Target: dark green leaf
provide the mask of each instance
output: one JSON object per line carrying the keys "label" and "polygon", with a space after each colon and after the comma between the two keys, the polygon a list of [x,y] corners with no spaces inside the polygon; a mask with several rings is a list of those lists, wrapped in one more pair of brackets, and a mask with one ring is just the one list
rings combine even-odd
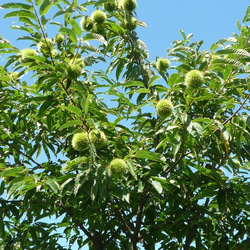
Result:
{"label": "dark green leaf", "polygon": [[226,204],[226,194],[225,190],[221,189],[220,188],[217,194],[217,200],[219,208],[219,210],[223,213],[225,212]]}
{"label": "dark green leaf", "polygon": [[5,186],[4,181],[1,181],[0,188],[0,195],[1,197],[4,192],[5,188]]}
{"label": "dark green leaf", "polygon": [[173,153],[175,158],[177,154],[178,153],[181,146],[182,140],[181,142],[181,137],[178,135],[176,135],[173,141]]}
{"label": "dark green leaf", "polygon": [[39,118],[43,116],[46,111],[50,108],[52,104],[53,98],[52,96],[49,96],[47,99],[42,105],[39,110],[38,117]]}

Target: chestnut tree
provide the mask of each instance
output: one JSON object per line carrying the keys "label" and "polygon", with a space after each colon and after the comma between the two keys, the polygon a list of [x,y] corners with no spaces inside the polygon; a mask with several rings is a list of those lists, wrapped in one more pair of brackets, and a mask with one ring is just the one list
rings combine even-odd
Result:
{"label": "chestnut tree", "polygon": [[[137,18],[136,11],[140,11],[135,0],[91,0],[87,1],[67,0],[30,0],[10,2],[2,0],[1,7],[5,18],[11,18],[18,23],[10,27],[21,36],[16,38],[25,42],[21,48],[5,39],[3,33],[0,38],[0,53],[4,60],[0,68],[0,249],[72,249],[73,244],[79,248],[86,246],[91,249],[246,249],[250,244],[250,186],[249,181],[250,159],[250,111],[249,96],[250,48],[249,37],[250,6],[242,20],[238,25],[238,32],[229,37],[213,43],[208,51],[201,49],[203,41],[191,41],[191,36],[181,31],[183,39],[174,41],[171,48],[166,49],[166,54],[151,60],[145,43],[137,36],[136,27],[146,27],[145,23]],[[68,244],[60,244],[61,237],[66,240]]]}

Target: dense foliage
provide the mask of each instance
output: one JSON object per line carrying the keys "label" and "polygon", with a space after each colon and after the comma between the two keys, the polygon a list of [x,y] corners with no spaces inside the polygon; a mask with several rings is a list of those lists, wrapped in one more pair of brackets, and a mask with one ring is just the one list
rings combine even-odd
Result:
{"label": "dense foliage", "polygon": [[[238,22],[238,32],[231,37],[223,39],[211,45],[210,50],[201,50],[202,41],[191,42],[191,35],[186,36],[181,30],[183,40],[174,41],[172,48],[167,50],[167,54],[150,61],[146,45],[137,37],[136,26],[146,27],[145,23],[137,19],[134,9],[137,5],[135,0],[115,0],[86,1],[78,5],[77,0],[26,0],[19,3],[2,3],[1,7],[6,13],[4,18],[12,18],[19,22],[11,27],[18,34],[23,34],[17,39],[25,41],[26,47],[18,48],[0,36],[0,52],[5,61],[0,70],[0,240],[1,249],[71,249],[74,243],[80,248],[87,244],[89,249],[183,249],[246,249],[250,244],[250,186],[249,182],[250,158],[250,107],[249,100],[250,44],[249,36],[250,6],[242,23]],[[60,245],[59,238],[66,238],[68,246]]]}

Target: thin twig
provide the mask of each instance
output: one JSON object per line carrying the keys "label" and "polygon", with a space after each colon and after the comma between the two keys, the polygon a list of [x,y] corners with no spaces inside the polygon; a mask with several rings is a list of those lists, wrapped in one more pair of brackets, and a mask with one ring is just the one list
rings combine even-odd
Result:
{"label": "thin twig", "polygon": [[[131,239],[133,235],[132,236],[131,230],[134,230],[134,228],[133,224],[129,221],[129,225],[126,220],[125,221],[126,216],[122,208],[118,209],[116,209],[117,214],[120,218],[124,226],[125,232],[126,230],[128,234]],[[118,205],[118,202],[116,198],[115,199],[115,200]]]}
{"label": "thin twig", "polygon": [[[229,122],[232,118],[236,116],[238,112],[239,112],[250,97],[250,92],[244,100],[240,107],[228,118],[221,124],[224,125]],[[214,133],[218,131],[219,130],[218,126],[213,132]]]}
{"label": "thin twig", "polygon": [[27,158],[35,164],[41,168],[43,168],[43,165],[42,165],[34,160],[34,159],[30,157],[30,156],[23,152],[15,146],[14,145],[7,142],[1,139],[0,140],[0,141],[4,143],[4,144],[10,146],[8,147],[12,148],[17,151],[22,155]]}

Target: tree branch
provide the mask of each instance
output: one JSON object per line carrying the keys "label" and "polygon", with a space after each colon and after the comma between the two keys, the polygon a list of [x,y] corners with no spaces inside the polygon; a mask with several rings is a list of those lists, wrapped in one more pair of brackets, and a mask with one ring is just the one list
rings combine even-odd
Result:
{"label": "tree branch", "polygon": [[186,238],[185,247],[184,245],[184,250],[189,250],[190,246],[190,244],[191,244],[194,237],[198,228],[198,225],[196,224],[192,226],[190,233]]}
{"label": "tree branch", "polygon": [[144,204],[139,204],[138,207],[137,215],[136,224],[135,231],[134,229],[135,235],[136,235],[138,236],[140,229],[142,221],[143,205]]}
{"label": "tree branch", "polygon": [[15,146],[14,145],[9,143],[5,141],[0,139],[0,141],[7,145],[11,148],[12,148],[28,159],[35,164],[41,168],[43,168],[43,166],[39,163],[35,161],[35,160],[25,153],[23,152]]}
{"label": "tree branch", "polygon": [[106,247],[116,236],[120,231],[120,228],[118,228],[106,241],[104,244],[104,247]]}
{"label": "tree branch", "polygon": [[137,213],[136,224],[134,231],[133,238],[130,239],[132,240],[131,245],[132,249],[136,250],[137,248],[137,243],[141,240],[142,240],[140,233],[140,231],[142,220],[143,208],[143,204],[139,204],[138,207]]}
{"label": "tree branch", "polygon": [[100,250],[104,250],[104,246],[100,240],[96,237],[95,232],[91,233],[82,225],[84,224],[80,224],[79,227],[84,233],[93,243],[95,245],[96,249]]}
{"label": "tree branch", "polygon": [[[244,100],[240,107],[227,119],[222,123],[224,125],[229,122],[232,118],[236,116],[238,112],[239,112],[247,101],[248,99],[249,101],[250,96],[250,92]],[[213,132],[214,133],[218,131],[219,129],[220,128],[216,128]]]}
{"label": "tree branch", "polygon": [[[184,245],[184,250],[188,250],[190,248],[190,244],[191,244],[194,237],[197,231],[198,227],[201,223],[200,223],[193,225],[191,229],[190,233],[186,238],[185,247]],[[209,205],[210,198],[206,198],[205,205],[205,207]],[[200,218],[203,218],[205,214],[205,212],[203,212],[200,216]]]}
{"label": "tree branch", "polygon": [[[123,226],[123,231],[128,234],[131,239],[133,236],[131,232],[133,229],[134,231],[134,226],[129,220],[128,224],[126,220],[125,221],[126,215],[123,210],[122,208],[116,208],[114,205],[116,213],[120,218],[122,222]],[[118,201],[115,197],[114,199],[117,205],[118,204],[120,203]]]}

